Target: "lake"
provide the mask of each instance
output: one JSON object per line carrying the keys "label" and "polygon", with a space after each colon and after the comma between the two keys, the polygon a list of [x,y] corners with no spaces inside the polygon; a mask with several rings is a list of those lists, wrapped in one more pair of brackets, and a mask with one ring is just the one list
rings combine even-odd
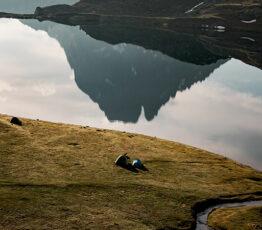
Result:
{"label": "lake", "polygon": [[[29,118],[132,132],[163,138],[180,142],[220,154],[262,171],[262,79],[260,47],[256,38],[243,34],[238,37],[238,45],[246,49],[244,53],[223,43],[227,35],[220,32],[214,32],[199,36],[179,32],[171,33],[166,31],[158,32],[150,29],[134,28],[123,28],[93,24],[74,26],[60,24],[48,21],[41,22],[34,20],[0,19],[0,113]],[[63,3],[72,4],[76,1],[17,1],[0,2],[0,11],[16,13],[32,13],[37,6],[43,6],[53,3]],[[245,55],[249,50],[251,55]],[[217,43],[209,38],[216,39]]]}

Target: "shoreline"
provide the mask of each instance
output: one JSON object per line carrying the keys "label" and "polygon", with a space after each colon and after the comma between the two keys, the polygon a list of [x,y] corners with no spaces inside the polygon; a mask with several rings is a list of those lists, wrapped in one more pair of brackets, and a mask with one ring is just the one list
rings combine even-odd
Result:
{"label": "shoreline", "polygon": [[[239,229],[262,228],[262,169],[260,164],[246,165],[230,158],[236,153],[250,154],[249,158],[237,156],[239,160],[252,164],[252,150],[241,151],[241,144],[226,138],[226,129],[222,129],[221,136],[229,143],[235,144],[232,149],[226,142],[221,142],[215,128],[209,125],[206,130],[214,132],[213,136],[208,132],[206,136],[190,127],[191,136],[178,128],[171,136],[165,128],[142,126],[131,126],[98,122],[91,116],[92,125],[100,125],[108,128],[91,127],[87,125],[75,124],[66,121],[81,121],[70,115],[55,116],[46,109],[46,114],[41,116],[52,119],[60,119],[64,122],[15,117],[0,113],[0,229],[134,229],[175,229],[179,230],[228,229]],[[261,69],[260,47],[262,10],[260,1],[247,2],[243,1],[221,3],[217,1],[198,2],[194,0],[189,2],[157,0],[153,3],[134,0],[127,0],[120,4],[115,0],[98,2],[90,0],[81,0],[71,6],[63,4],[36,8],[33,14],[0,13],[0,18],[25,19],[42,22],[46,21],[71,26],[75,26],[93,38],[112,45],[126,43],[161,52],[169,57],[199,65],[206,65],[222,59],[236,58]],[[129,164],[122,167],[116,164],[115,160],[127,153],[131,160]],[[206,47],[199,53],[196,48],[197,57],[203,55],[205,59],[187,57],[194,47]],[[130,164],[142,161],[142,168],[136,168]],[[181,48],[170,44],[182,40]],[[202,149],[200,145],[210,149],[217,149],[220,153]],[[149,136],[157,132],[162,138]],[[171,137],[178,138],[181,142],[174,141]],[[232,152],[225,157],[222,152]],[[251,207],[241,207],[251,203]],[[189,141],[192,145],[182,144]],[[81,122],[87,122],[85,116]],[[215,138],[212,143],[209,139]],[[187,48],[183,49],[185,43]]]}
{"label": "shoreline", "polygon": [[[211,224],[213,225],[213,222],[209,220],[214,218],[214,213],[216,213],[217,211],[218,210],[227,210],[232,208],[236,208],[240,210],[244,207],[252,207],[250,208],[258,207],[262,207],[262,200],[255,200],[253,201],[246,201],[236,202],[238,201],[230,202],[224,202],[212,205],[209,206],[209,207],[202,211],[198,212],[197,217],[197,219],[196,230],[202,230],[205,228],[209,228],[213,230],[210,225]],[[254,225],[259,224],[248,223],[247,225],[253,224]],[[259,217],[258,217],[257,221],[259,221]],[[225,216],[225,220],[227,216]],[[218,220],[218,224],[219,226],[219,222]],[[212,216],[211,217],[211,218],[208,217]],[[209,222],[210,222],[212,223],[208,223]],[[258,214],[259,215],[259,211]]]}

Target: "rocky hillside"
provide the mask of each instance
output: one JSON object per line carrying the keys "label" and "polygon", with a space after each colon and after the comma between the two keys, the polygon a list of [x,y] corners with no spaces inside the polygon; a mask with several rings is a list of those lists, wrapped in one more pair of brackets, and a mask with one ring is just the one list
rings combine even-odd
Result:
{"label": "rocky hillside", "polygon": [[196,29],[215,30],[219,32],[224,32],[225,30],[236,31],[248,31],[257,32],[262,30],[262,5],[261,1],[255,0],[235,0],[237,1],[206,0],[202,2],[199,0],[189,0],[185,1],[177,0],[156,0],[150,1],[128,0],[119,1],[115,0],[102,0],[98,1],[92,0],[82,0],[72,6],[64,5],[59,5],[43,8],[38,7],[35,12],[35,17],[41,20],[49,19],[59,22],[75,24],[84,24],[88,21],[95,21],[115,23],[131,24],[167,28],[175,31],[177,28],[190,29]]}
{"label": "rocky hillside", "polygon": [[188,0],[184,1],[180,0],[153,0],[149,1],[133,0],[94,0],[81,0],[73,6],[81,12],[86,13],[91,13],[115,15],[128,15],[146,17],[167,17],[171,18],[184,17],[222,17],[226,15],[238,14],[240,20],[261,19],[262,16],[261,1],[257,0],[194,0]]}
{"label": "rocky hillside", "polygon": [[[128,0],[101,0],[97,1],[93,0],[81,0],[72,6],[63,4],[61,5],[55,5],[43,8],[37,7],[35,13],[30,16],[40,20],[50,20],[67,24],[82,25],[90,21],[94,22],[98,21],[102,23],[107,22],[111,23],[120,22],[126,25],[134,24],[136,26],[143,26],[160,27],[171,30],[176,30],[177,28],[190,29],[215,30],[219,32],[230,31],[243,31],[262,32],[262,2],[258,0],[207,0],[203,1],[199,0],[189,0],[185,1],[177,0],[156,0],[150,1]],[[0,14],[0,17],[14,17],[23,18],[22,15],[14,15]]]}

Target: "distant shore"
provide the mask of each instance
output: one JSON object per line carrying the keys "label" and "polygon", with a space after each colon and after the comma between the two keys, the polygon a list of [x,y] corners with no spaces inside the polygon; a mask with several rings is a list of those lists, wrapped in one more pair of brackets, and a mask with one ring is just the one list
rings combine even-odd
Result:
{"label": "distant shore", "polygon": [[[232,57],[240,60],[250,65],[262,68],[261,60],[262,32],[262,3],[257,1],[251,3],[240,0],[236,3],[229,2],[222,4],[214,4],[214,2],[207,2],[198,6],[193,10],[187,13],[190,3],[178,1],[182,4],[180,7],[169,7],[168,0],[163,1],[158,0],[152,4],[148,2],[143,2],[145,8],[140,9],[137,4],[132,4],[138,0],[126,0],[124,4],[119,5],[117,0],[103,1],[100,5],[96,2],[82,0],[72,6],[63,4],[44,7],[37,7],[33,14],[16,14],[0,12],[0,18],[33,19],[40,21],[49,21],[72,26],[78,26],[88,34],[96,39],[104,41],[111,44],[117,44],[123,42],[134,44],[156,50],[163,44],[170,47],[160,51],[172,57],[172,52],[181,55],[191,52],[190,50],[180,51],[182,50],[174,51],[171,45],[165,39],[168,37],[172,37],[177,33],[183,33],[188,39],[193,40],[207,48],[211,53],[224,58]],[[149,41],[157,34],[158,42]],[[167,10],[158,11],[161,4],[165,4],[161,8],[166,8]],[[181,41],[187,43],[186,39]]]}

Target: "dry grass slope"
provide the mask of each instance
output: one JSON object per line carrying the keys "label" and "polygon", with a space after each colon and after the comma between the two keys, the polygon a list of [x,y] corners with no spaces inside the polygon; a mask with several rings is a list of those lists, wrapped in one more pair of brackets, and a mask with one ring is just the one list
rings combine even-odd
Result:
{"label": "dry grass slope", "polygon": [[[192,208],[195,204],[210,199],[249,199],[262,198],[254,194],[262,190],[262,173],[218,155],[183,144],[141,135],[109,130],[101,130],[94,128],[24,119],[22,127],[9,124],[11,117],[4,115],[0,116],[0,229],[137,229],[157,229],[164,228],[189,229],[194,223],[194,212]],[[114,161],[117,156],[128,151],[131,158],[139,157],[149,170],[136,173],[114,166]]]}
{"label": "dry grass slope", "polygon": [[243,230],[262,229],[262,207],[241,207],[237,208],[224,208],[216,210],[210,214],[209,223],[209,224],[213,229],[218,230],[226,229],[229,230],[233,230],[237,229],[239,230]]}

